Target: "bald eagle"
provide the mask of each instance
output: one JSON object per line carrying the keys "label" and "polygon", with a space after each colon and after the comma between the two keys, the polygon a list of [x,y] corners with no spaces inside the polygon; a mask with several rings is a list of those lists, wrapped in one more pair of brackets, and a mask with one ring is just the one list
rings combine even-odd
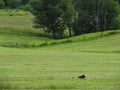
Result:
{"label": "bald eagle", "polygon": [[84,79],[88,76],[84,74],[77,77],[79,79]]}

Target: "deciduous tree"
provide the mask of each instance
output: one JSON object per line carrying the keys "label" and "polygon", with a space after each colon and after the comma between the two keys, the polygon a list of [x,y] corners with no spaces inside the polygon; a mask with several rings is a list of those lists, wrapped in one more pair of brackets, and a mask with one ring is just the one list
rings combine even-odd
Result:
{"label": "deciduous tree", "polygon": [[53,36],[53,38],[62,38],[63,33],[65,29],[68,26],[66,25],[70,26],[72,17],[72,12],[69,10],[72,10],[73,6],[71,9],[71,0],[39,0],[41,1],[37,0],[35,0],[32,2],[31,3],[33,10],[33,12],[32,12],[35,17],[34,22],[36,27],[40,28],[42,27],[43,29],[43,27],[47,28],[47,32],[51,32]]}

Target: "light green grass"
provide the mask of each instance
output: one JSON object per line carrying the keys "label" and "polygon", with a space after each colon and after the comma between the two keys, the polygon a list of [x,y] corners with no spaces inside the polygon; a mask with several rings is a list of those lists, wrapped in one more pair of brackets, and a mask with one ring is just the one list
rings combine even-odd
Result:
{"label": "light green grass", "polygon": [[[55,40],[43,37],[40,36],[45,36],[39,31],[41,30],[37,30],[33,31],[32,29],[29,31],[25,29],[27,31],[23,31],[19,29],[13,29],[7,28],[9,29],[4,30],[6,31],[0,30],[0,44],[1,46],[10,47],[36,47],[47,46],[63,44],[67,44],[71,43],[75,44],[73,43],[85,42],[87,41],[88,42],[92,40],[96,40],[100,38],[109,37],[109,35],[113,36],[114,37],[115,35],[116,39],[115,37],[116,41],[119,38],[120,34],[120,30],[115,31],[111,31],[103,32],[103,36],[101,36],[101,33],[95,33],[87,34],[85,35],[86,37],[84,40],[84,35],[83,35],[70,38],[63,39],[59,40]],[[92,43],[96,43],[96,44],[98,43],[94,42]],[[109,44],[109,43],[110,42],[106,43]],[[118,43],[119,45],[119,42]]]}
{"label": "light green grass", "polygon": [[[69,39],[55,40],[50,39],[41,37],[39,37],[39,34],[41,34],[41,31],[32,28],[32,22],[29,20],[33,17],[31,16],[12,16],[14,17],[6,16],[0,16],[0,71],[0,90],[8,90],[6,89],[13,90],[50,90],[48,89],[54,90],[52,89],[61,90],[69,90],[67,89],[74,90],[120,90],[120,34],[120,30],[104,32],[102,37],[100,33],[94,33],[85,35],[86,37],[84,41],[84,35],[79,36],[70,38]],[[13,46],[17,45],[22,45],[17,47],[23,47],[34,46],[38,48],[11,48],[1,47],[2,46]],[[87,80],[76,80],[77,76],[82,74],[86,74],[88,75],[86,79]],[[45,44],[47,39],[47,46],[43,47],[39,46]]]}
{"label": "light green grass", "polygon": [[[84,48],[82,47],[80,48],[78,44],[74,44],[76,45],[69,48],[72,45],[68,45],[68,48],[66,46],[60,46],[50,47],[35,49],[20,49],[6,48],[0,47],[1,52],[0,53],[0,72],[1,82],[4,81],[4,86],[6,89],[7,87],[6,85],[13,90],[16,89],[30,89],[34,90],[39,89],[46,89],[44,90],[53,89],[58,89],[62,90],[67,89],[90,90],[119,90],[120,88],[120,76],[119,78],[120,72],[119,73],[120,63],[120,54],[118,53],[111,52],[107,53],[103,52],[98,53],[94,52],[85,52],[77,51]],[[89,76],[84,80],[80,80],[72,79],[72,77],[77,78],[78,74],[79,76],[81,74],[86,74]],[[95,49],[99,52],[102,49],[104,51],[104,48],[100,48],[102,47],[100,46]],[[90,45],[88,44],[81,43],[83,44],[87,47]],[[115,47],[111,48],[111,51],[115,49],[113,48]],[[94,45],[93,45],[92,49],[94,50]],[[87,50],[84,47],[85,51]],[[105,50],[105,51],[109,51],[110,50]],[[120,50],[119,47],[118,50]],[[107,45],[106,48],[108,47]],[[74,49],[76,48],[77,50]]]}
{"label": "light green grass", "polygon": [[[24,90],[30,89],[34,90],[38,89],[43,90],[50,90],[48,89],[54,90],[52,89],[63,90],[70,89],[74,90],[78,89],[79,90],[119,90],[120,88],[120,76],[119,78],[120,72],[120,42],[120,36],[119,34],[115,34],[115,35],[104,37],[89,41],[83,42],[77,42],[69,44],[63,45],[48,46],[46,47],[34,49],[26,49],[8,48],[0,47],[0,74],[1,88],[5,88],[13,90],[19,89]],[[86,74],[89,76],[84,80],[76,80],[77,76],[82,74]],[[71,78],[74,77],[74,79]]]}
{"label": "light green grass", "polygon": [[[47,36],[44,33],[42,29],[35,29],[32,27],[33,25],[32,21],[33,17],[34,16],[28,15],[26,16],[0,16],[0,45],[5,46],[15,47],[17,43],[18,45],[18,47],[22,47],[27,46],[27,47],[32,46],[34,47],[34,45],[39,45],[45,43],[46,38],[41,37],[43,36]],[[37,43],[39,44],[36,44]]]}
{"label": "light green grass", "polygon": [[[81,51],[86,52],[97,52],[95,53],[99,52],[97,53],[102,52],[106,53],[113,52],[119,52],[120,54],[120,34],[113,34],[113,35],[101,37],[89,40],[89,39],[86,41],[80,42],[82,41],[77,42],[79,41],[73,43],[59,46],[55,46],[54,45],[54,49],[56,47],[56,48],[60,47],[59,48],[64,50],[65,47],[67,51],[68,50],[69,51],[72,47],[72,51],[73,50],[80,52],[83,52]],[[88,34],[91,35],[93,34]]]}
{"label": "light green grass", "polygon": [[28,28],[26,29],[31,28],[32,28],[33,24],[32,25],[32,20],[33,16],[29,15],[25,16],[0,16],[0,28],[4,28],[8,27],[9,29],[9,27],[14,28],[18,28],[25,29]]}

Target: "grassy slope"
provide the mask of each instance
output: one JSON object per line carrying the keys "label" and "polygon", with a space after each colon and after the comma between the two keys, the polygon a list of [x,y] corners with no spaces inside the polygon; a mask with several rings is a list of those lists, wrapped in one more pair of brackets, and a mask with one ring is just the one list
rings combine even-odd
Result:
{"label": "grassy slope", "polygon": [[[24,89],[30,89],[34,90],[39,89],[53,89],[58,89],[62,90],[67,89],[90,90],[120,90],[120,69],[119,71],[120,65],[120,34],[109,34],[114,31],[110,31],[112,32],[104,32],[105,36],[97,38],[100,36],[100,33],[95,33],[87,35],[86,34],[86,38],[85,42],[83,36],[79,36],[71,38],[72,42],[73,43],[64,43],[65,39],[56,41],[52,40],[48,41],[48,43],[52,43],[54,42],[59,43],[59,44],[55,45],[51,45],[44,47],[31,49],[29,48],[10,48],[0,47],[0,89],[9,89],[14,90],[19,89],[23,90]],[[43,40],[42,44],[46,38],[42,38],[37,36],[34,36],[37,34],[33,32],[31,28],[31,33],[34,33],[34,35],[29,34],[23,34],[20,32],[24,32],[24,28],[27,32],[29,25],[25,27],[21,27],[25,25],[26,24],[20,25],[21,24],[17,21],[13,21],[15,22],[12,27],[12,24],[6,29],[7,26],[5,25],[6,21],[3,23],[5,24],[0,26],[0,32],[1,30],[0,37],[0,43],[3,42],[10,44],[9,42],[17,42],[24,43],[24,42],[37,44]],[[78,75],[86,73],[88,76],[86,80],[80,80],[72,79],[72,77],[76,78]],[[17,32],[16,31],[13,35],[13,32],[17,30],[22,34],[17,34]],[[12,19],[8,18],[8,22],[9,24]],[[20,26],[20,29],[16,28]],[[98,37],[93,39],[92,40],[93,37]],[[2,17],[0,20],[4,19]],[[31,21],[26,21],[27,23]],[[32,17],[28,17],[26,18],[30,18]],[[16,17],[11,17],[14,18]],[[12,30],[14,31],[9,31]],[[62,43],[60,44],[61,41]]]}
{"label": "grassy slope", "polygon": [[83,52],[81,51],[86,52],[103,52],[107,53],[111,52],[115,52],[118,53],[116,52],[120,53],[120,34],[116,34],[114,35],[106,36],[97,38],[82,42],[80,40],[78,43],[78,41],[74,43],[64,45],[58,46],[57,45],[57,49],[59,46],[59,48],[64,50],[66,47],[66,50],[68,50],[72,49],[72,52],[74,50],[79,52]]}
{"label": "grassy slope", "polygon": [[29,15],[25,16],[0,16],[0,28],[4,27],[2,28],[6,27],[5,28],[7,27],[16,28],[23,28],[21,29],[28,28],[32,28],[32,24],[33,26],[31,19],[32,21],[32,16]]}
{"label": "grassy slope", "polygon": [[[46,44],[46,39],[47,41],[48,46],[50,44],[54,44],[59,43],[57,44],[63,43],[72,42],[70,41],[75,42],[86,41],[86,40],[95,39],[95,38],[100,36],[102,34],[100,33],[95,33],[86,35],[86,37],[84,41],[84,35],[79,36],[67,39],[57,40],[53,40],[46,38],[40,37],[40,35],[42,36],[46,36],[44,35],[42,30],[32,28],[32,24],[33,26],[31,19],[34,17],[29,15],[27,16],[0,16],[0,45],[2,46],[15,47],[17,44],[17,47],[38,47],[43,45]],[[109,32],[104,32],[103,35],[108,35],[112,32],[113,32],[115,31],[111,31]],[[115,32],[120,32],[120,30],[119,30]]]}
{"label": "grassy slope", "polygon": [[46,38],[41,37],[39,36],[44,34],[42,34],[42,30],[32,28],[33,25],[31,20],[32,20],[33,17],[29,15],[27,16],[0,16],[0,45],[5,46],[15,46],[17,42],[19,44],[20,44],[19,46],[28,44],[28,45],[32,43],[32,46],[34,43],[38,43],[40,44],[44,42]]}

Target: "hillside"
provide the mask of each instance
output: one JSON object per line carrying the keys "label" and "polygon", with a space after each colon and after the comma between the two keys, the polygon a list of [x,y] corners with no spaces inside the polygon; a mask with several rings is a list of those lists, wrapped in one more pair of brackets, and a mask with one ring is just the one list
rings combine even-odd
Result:
{"label": "hillside", "polygon": [[[120,69],[119,71],[120,65],[120,30],[114,30],[89,34],[77,36],[70,38],[58,40],[54,40],[49,38],[46,38],[42,36],[42,30],[35,29],[31,27],[32,24],[30,20],[32,17],[30,16],[26,17],[26,16],[15,17],[15,16],[11,17],[7,16],[7,17],[0,16],[0,89],[3,90],[9,89],[10,90],[40,90],[38,89],[45,90],[64,90],[69,89],[76,90],[74,89],[83,90],[119,90],[120,88],[120,77],[118,77],[120,74]],[[77,80],[77,77],[82,74],[87,74],[87,78],[84,80]]]}
{"label": "hillside", "polygon": [[[32,27],[33,25],[32,21],[33,17],[34,16],[28,15],[26,16],[0,16],[0,46],[9,47],[39,47],[44,46],[61,44],[79,42],[77,43],[85,42],[87,43],[88,41],[97,39],[99,38],[103,38],[103,40],[106,36],[107,37],[111,35],[114,36],[118,36],[115,38],[119,38],[117,39],[115,40],[119,40],[119,39],[120,30],[107,31],[102,33],[100,32],[98,33],[94,33],[83,35],[77,36],[70,38],[58,40],[54,40],[46,37],[46,35],[45,35],[43,30],[41,29],[35,29]],[[100,43],[103,41],[98,42]],[[101,35],[102,34],[102,37]]]}
{"label": "hillside", "polygon": [[94,42],[93,47],[97,45],[98,46],[99,46],[103,43],[112,45],[116,44],[115,45],[118,43],[119,45],[120,38],[119,40],[120,36],[120,30],[114,31],[109,31],[103,32],[103,34],[101,37],[101,33],[98,33],[86,34],[84,38],[84,35],[82,35],[70,38],[58,40],[55,40],[43,37],[37,36],[36,36],[33,34],[29,35],[29,33],[24,34],[26,33],[21,34],[20,32],[22,31],[11,33],[8,29],[7,33],[5,30],[5,32],[1,31],[0,36],[0,44],[1,46],[12,47],[39,47],[44,46],[63,44],[72,43],[72,46],[75,42],[75,44],[77,43],[83,46],[84,44],[89,46],[89,43],[91,47],[92,42],[93,44]]}
{"label": "hillside", "polygon": [[[21,90],[26,90],[30,89],[33,90],[40,89],[51,90],[55,89],[58,90],[63,89],[61,90],[71,89],[76,90],[74,89],[83,90],[119,90],[120,88],[120,77],[118,77],[120,74],[119,70],[120,66],[120,35],[119,33],[110,35],[110,33],[106,35],[101,37],[100,37],[83,40],[83,36],[79,36],[71,38],[72,42],[66,43],[59,43],[62,41],[57,41],[57,44],[48,45],[44,47],[36,48],[9,48],[10,43],[8,43],[8,47],[1,47],[0,45],[0,89]],[[13,34],[10,34],[10,36],[3,34],[2,38],[0,40],[4,40],[6,42],[12,39],[12,43],[16,38],[17,42],[20,38],[21,43],[24,40],[30,42],[37,42],[42,39],[28,36],[18,36],[20,35],[13,36]],[[78,75],[82,75],[80,74],[87,74],[87,76],[86,80],[77,80]],[[86,37],[96,34],[94,33],[86,35]],[[79,39],[82,38],[82,41]],[[50,41],[53,42],[53,40]],[[3,39],[6,38],[8,39]]]}
{"label": "hillside", "polygon": [[[116,53],[120,53],[120,33],[116,34],[110,35],[109,34],[102,37],[97,37],[96,39],[96,37],[89,40],[89,38],[86,42],[86,40],[82,42],[80,41],[78,41],[74,43],[64,45],[56,46],[56,48],[59,48],[65,50],[63,49],[69,50],[81,52],[94,52],[98,53],[96,52],[100,53],[98,52],[107,53],[112,52]],[[87,37],[90,35],[92,34],[88,34],[88,36],[86,34],[86,38]],[[76,38],[75,36],[74,39]],[[79,37],[81,37],[80,35]]]}

